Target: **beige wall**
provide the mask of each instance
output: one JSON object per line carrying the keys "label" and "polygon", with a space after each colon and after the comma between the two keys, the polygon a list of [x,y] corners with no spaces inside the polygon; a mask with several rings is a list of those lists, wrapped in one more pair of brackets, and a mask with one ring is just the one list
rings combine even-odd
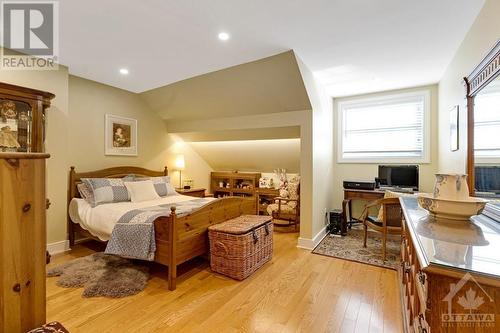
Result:
{"label": "beige wall", "polygon": [[[439,115],[438,119],[439,127],[438,170],[441,172],[457,172],[462,173],[466,172],[467,130],[467,117],[465,93],[463,77],[468,76],[500,37],[500,26],[498,13],[500,13],[500,1],[496,0],[487,0],[446,70],[439,84]],[[459,150],[455,152],[450,152],[449,111],[454,105],[459,105],[460,118],[459,123],[460,140],[459,145]]]}
{"label": "beige wall", "polygon": [[[170,142],[164,124],[156,113],[152,112],[140,97],[136,94],[92,81],[69,75],[69,103],[68,134],[69,150],[68,161],[80,171],[94,170],[100,167],[131,165],[160,170],[166,165],[166,150]],[[104,138],[105,114],[110,114],[132,118],[138,120],[138,156],[104,156]]]}
{"label": "beige wall", "polygon": [[[420,191],[429,192],[433,189],[434,175],[437,169],[438,158],[437,154],[438,144],[437,112],[438,108],[438,89],[437,85],[427,86],[396,90],[378,93],[335,99],[333,104],[334,112],[334,138],[337,138],[339,129],[338,122],[338,103],[348,100],[361,99],[368,97],[375,97],[388,94],[411,92],[421,90],[429,90],[431,94],[430,106],[431,108],[431,131],[430,135],[431,153],[431,163],[424,164],[420,164],[419,171]],[[333,208],[342,208],[343,192],[343,180],[374,180],[378,173],[378,165],[382,163],[369,164],[341,163],[337,163],[337,140],[335,140],[334,148],[334,171],[333,186],[335,190],[333,196]],[[357,203],[358,205],[353,208],[354,214],[359,214],[362,203]]]}
{"label": "beige wall", "polygon": [[[332,163],[333,159],[333,152],[332,148],[333,140],[333,123],[332,100],[318,83],[311,72],[298,57],[297,61],[312,107],[311,131],[308,137],[311,153],[308,161],[303,161],[312,168],[309,172],[308,179],[302,181],[301,186],[301,194],[303,193],[304,185],[307,185],[306,190],[312,194],[311,215],[310,229],[305,229],[310,225],[301,220],[301,229],[299,245],[306,247],[314,247],[319,240],[325,227],[325,214],[331,207],[333,191],[331,184],[333,183],[334,171]],[[310,186],[307,182],[311,181]]]}

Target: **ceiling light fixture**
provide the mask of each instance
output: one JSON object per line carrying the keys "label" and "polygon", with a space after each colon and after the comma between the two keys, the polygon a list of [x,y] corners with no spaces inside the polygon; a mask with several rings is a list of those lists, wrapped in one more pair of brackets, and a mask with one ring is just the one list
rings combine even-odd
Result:
{"label": "ceiling light fixture", "polygon": [[218,38],[222,41],[227,41],[230,37],[228,33],[224,32],[220,32],[218,35]]}
{"label": "ceiling light fixture", "polygon": [[129,74],[129,70],[125,68],[122,68],[119,70],[120,74],[124,75],[128,75]]}

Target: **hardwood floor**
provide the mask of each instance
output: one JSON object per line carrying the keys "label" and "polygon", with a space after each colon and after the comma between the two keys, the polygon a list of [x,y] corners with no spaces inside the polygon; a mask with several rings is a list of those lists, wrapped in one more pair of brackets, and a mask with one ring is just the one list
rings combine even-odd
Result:
{"label": "hardwood floor", "polygon": [[[396,272],[391,270],[312,254],[308,251],[296,248],[297,238],[296,234],[274,233],[275,248],[273,260],[241,283],[212,273],[206,261],[200,259],[179,268],[177,290],[171,291],[167,290],[166,268],[159,266],[152,267],[152,277],[144,291],[137,295],[120,299],[94,298],[81,298],[82,289],[69,289],[56,287],[56,278],[47,278],[47,321],[61,321],[72,332],[201,332],[205,333],[246,332],[402,332],[402,320]],[[93,249],[83,246],[78,246],[70,252],[54,257],[50,266],[56,265],[65,261],[92,253]]]}

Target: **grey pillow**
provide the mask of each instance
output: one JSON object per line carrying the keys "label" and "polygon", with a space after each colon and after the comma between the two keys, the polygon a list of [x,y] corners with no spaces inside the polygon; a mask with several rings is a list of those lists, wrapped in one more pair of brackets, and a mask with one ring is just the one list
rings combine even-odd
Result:
{"label": "grey pillow", "polygon": [[94,198],[92,190],[91,190],[87,184],[82,182],[82,183],[77,184],[77,188],[80,195],[82,199],[86,200],[90,205],[94,205]]}
{"label": "grey pillow", "polygon": [[127,189],[124,184],[124,181],[133,181],[133,177],[127,177],[122,178],[81,178],[82,182],[88,186],[91,190],[94,198],[93,202],[91,204],[93,208],[101,204],[108,203],[130,201],[130,197]]}
{"label": "grey pillow", "polygon": [[170,182],[170,177],[168,176],[164,176],[160,177],[154,177],[148,178],[152,181],[156,191],[158,195],[162,197],[170,195],[177,194],[177,193],[173,187]]}

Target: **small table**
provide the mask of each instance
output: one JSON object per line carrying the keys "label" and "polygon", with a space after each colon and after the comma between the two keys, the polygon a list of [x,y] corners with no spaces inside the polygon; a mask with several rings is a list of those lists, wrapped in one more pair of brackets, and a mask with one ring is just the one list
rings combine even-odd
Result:
{"label": "small table", "polygon": [[196,188],[186,189],[176,188],[176,192],[180,194],[195,197],[201,197],[201,198],[205,197],[205,193],[206,189],[204,188]]}
{"label": "small table", "polygon": [[379,199],[383,198],[385,194],[385,190],[368,190],[348,189],[344,189],[344,199],[342,205],[342,212],[341,234],[346,236],[347,232],[347,225],[352,226],[352,223],[360,221],[352,218],[352,200],[365,200],[370,201]]}
{"label": "small table", "polygon": [[[266,215],[267,213],[267,207],[268,203],[270,203],[274,202],[274,198],[278,197],[279,195],[279,189],[269,188],[256,188],[256,214],[259,215]],[[263,203],[261,202],[261,198],[269,202],[267,203]]]}

